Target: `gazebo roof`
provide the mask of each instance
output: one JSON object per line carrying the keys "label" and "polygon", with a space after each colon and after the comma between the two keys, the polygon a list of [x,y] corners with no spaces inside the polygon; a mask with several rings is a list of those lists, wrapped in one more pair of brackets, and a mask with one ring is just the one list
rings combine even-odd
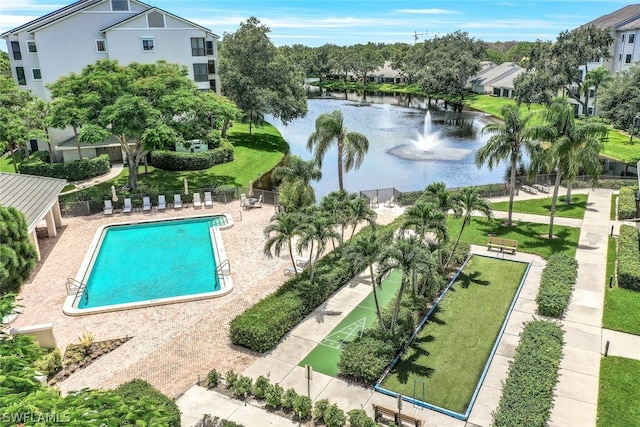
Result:
{"label": "gazebo roof", "polygon": [[28,227],[28,231],[32,232],[57,200],[59,193],[67,184],[65,180],[22,174],[0,173],[0,205],[13,207],[22,212],[25,216]]}

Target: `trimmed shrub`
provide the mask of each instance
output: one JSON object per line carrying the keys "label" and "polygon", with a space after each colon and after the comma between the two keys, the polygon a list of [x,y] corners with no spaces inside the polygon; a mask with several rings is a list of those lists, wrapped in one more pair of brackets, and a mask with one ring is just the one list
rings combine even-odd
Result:
{"label": "trimmed shrub", "polygon": [[46,163],[40,158],[36,157],[32,157],[27,162],[23,162],[20,166],[20,172],[25,174],[63,179],[70,181],[79,181],[102,175],[108,173],[111,167],[111,163],[108,155],[104,154],[95,158],[89,159],[79,159],[63,163]]}
{"label": "trimmed shrub", "polygon": [[265,399],[266,392],[270,384],[270,380],[262,375],[257,378],[253,388],[253,394],[256,398],[261,399]]}
{"label": "trimmed shrub", "polygon": [[330,404],[328,400],[329,399],[320,399],[315,402],[315,405],[313,411],[313,415],[315,419],[319,422],[323,422],[324,420],[324,415],[327,409],[329,408]]}
{"label": "trimmed shrub", "polygon": [[538,307],[538,312],[545,316],[560,317],[565,310],[572,292],[577,276],[578,262],[574,259],[564,254],[557,253],[553,255],[547,260],[547,264],[541,275],[540,285],[536,300]]}
{"label": "trimmed shrub", "polygon": [[395,353],[395,349],[392,343],[382,340],[377,337],[371,336],[365,332],[363,336],[354,340],[348,344],[342,353],[338,363],[338,367],[342,375],[364,383],[371,383],[378,379],[385,368],[393,359]]}
{"label": "trimmed shrub", "polygon": [[501,427],[523,426],[538,427],[545,427],[551,412],[553,397],[553,391],[558,379],[558,369],[562,355],[563,337],[564,332],[559,325],[554,322],[539,320],[534,320],[526,324],[520,335],[520,343],[516,349],[514,359],[510,367],[507,379],[504,384],[498,408],[493,414],[494,426]]}
{"label": "trimmed shrub", "polygon": [[151,165],[159,169],[175,171],[194,170],[203,170],[219,164],[230,162],[234,160],[234,153],[232,144],[227,141],[223,141],[219,147],[205,152],[195,153],[179,152],[163,150],[159,150],[151,152]]}
{"label": "trimmed shrub", "polygon": [[38,371],[44,374],[49,378],[50,378],[62,368],[62,358],[60,350],[56,347],[55,349],[45,354],[40,358],[34,362],[34,368]]}
{"label": "trimmed shrub", "polygon": [[194,427],[243,427],[243,425],[225,419],[221,419],[218,417],[213,417],[209,414],[205,414],[202,419],[200,419]]}
{"label": "trimmed shrub", "polygon": [[243,399],[247,397],[251,393],[252,389],[252,378],[245,376],[241,376],[236,379],[233,383],[229,390],[233,393],[235,397]]}
{"label": "trimmed shrub", "polygon": [[636,226],[621,225],[618,243],[617,269],[618,281],[618,285],[623,288],[640,291],[640,236]]}
{"label": "trimmed shrub", "polygon": [[219,383],[220,379],[220,375],[217,371],[216,369],[212,369],[208,374],[207,376],[208,386],[210,388],[216,388]]}
{"label": "trimmed shrub", "polygon": [[347,413],[350,427],[377,427],[378,425],[373,419],[369,417],[365,411],[361,409],[353,409]]}
{"label": "trimmed shrub", "polygon": [[[167,425],[171,427],[178,427],[181,425],[180,418],[181,413],[176,403],[171,399],[156,389],[146,381],[139,379],[135,379],[121,385],[115,389],[115,393],[123,398],[123,400],[138,404],[143,401],[150,408],[157,408],[161,409],[169,415],[169,422]],[[152,422],[154,419],[148,419],[147,422]],[[148,416],[152,416],[151,412]]]}
{"label": "trimmed shrub", "polygon": [[281,402],[281,406],[283,410],[288,411],[292,409],[293,409],[295,399],[299,396],[298,395],[294,388],[290,388],[288,389],[287,389],[282,397]]}
{"label": "trimmed shrub", "polygon": [[[583,181],[576,181],[572,183],[572,188],[596,188],[613,189],[617,190],[622,188],[636,185],[637,180],[633,179],[608,179],[603,175],[594,186],[593,182],[591,180]],[[563,185],[567,185],[564,182]]]}
{"label": "trimmed shrub", "polygon": [[266,406],[276,409],[280,407],[283,394],[284,394],[284,389],[278,384],[270,384],[267,388],[265,394]]}
{"label": "trimmed shrub", "polygon": [[346,417],[344,411],[335,404],[331,404],[325,411],[323,417],[327,427],[342,427],[346,425],[347,418]]}
{"label": "trimmed shrub", "polygon": [[238,380],[239,376],[235,371],[231,370],[230,370],[226,373],[225,377],[227,388],[231,388],[236,381]]}
{"label": "trimmed shrub", "polygon": [[618,220],[633,219],[637,217],[637,209],[636,194],[638,190],[638,187],[625,187],[620,189],[619,193],[618,204]]}
{"label": "trimmed shrub", "polygon": [[303,420],[309,417],[313,406],[313,404],[310,398],[302,395],[298,395],[293,402],[293,409],[298,419]]}

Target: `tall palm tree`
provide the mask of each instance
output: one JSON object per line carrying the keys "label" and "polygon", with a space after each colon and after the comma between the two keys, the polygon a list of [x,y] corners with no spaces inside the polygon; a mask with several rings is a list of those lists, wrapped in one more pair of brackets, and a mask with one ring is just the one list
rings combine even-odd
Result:
{"label": "tall palm tree", "polygon": [[357,271],[361,271],[364,266],[368,266],[369,270],[378,320],[382,331],[387,332],[382,315],[377,293],[377,289],[380,285],[374,272],[374,265],[379,259],[384,247],[386,240],[374,231],[364,236],[356,239],[347,251],[346,258],[355,266]]}
{"label": "tall palm tree", "polygon": [[470,222],[474,212],[478,212],[491,219],[492,213],[491,204],[487,200],[480,197],[476,187],[464,187],[454,195],[454,202],[458,207],[459,211],[464,212],[463,220],[460,231],[452,248],[444,267],[445,269],[449,266],[461,237],[465,228]]}
{"label": "tall palm tree", "polygon": [[308,270],[310,279],[313,280],[313,273],[314,275],[313,265],[320,257],[325,250],[327,245],[330,240],[336,240],[341,241],[341,236],[334,228],[335,224],[330,217],[320,214],[317,209],[312,209],[305,216],[302,221],[303,223],[300,228],[300,237],[297,247],[299,254],[304,250],[309,250]]}
{"label": "tall palm tree", "polygon": [[338,169],[339,189],[344,190],[343,173],[360,167],[369,148],[369,141],[363,134],[355,132],[349,132],[344,123],[344,117],[340,110],[336,110],[330,113],[321,114],[316,120],[315,125],[315,130],[311,135],[307,143],[307,148],[314,151],[314,158],[320,168],[325,155],[335,141],[337,143],[338,155]]}
{"label": "tall palm tree", "polygon": [[607,69],[603,67],[598,67],[586,73],[583,87],[586,93],[588,92],[592,86],[594,90],[593,115],[596,116],[596,106],[598,93],[598,89],[601,87],[605,88],[614,80]]}
{"label": "tall palm tree", "polygon": [[571,188],[571,183],[575,178],[581,168],[586,170],[595,180],[602,169],[599,160],[599,154],[608,135],[608,129],[606,125],[591,121],[579,123],[575,120],[572,107],[566,98],[556,98],[548,109],[544,111],[544,118],[548,125],[543,130],[548,143],[543,144],[548,166],[556,169],[556,176],[550,212],[549,238],[553,238],[553,227],[560,184],[563,178],[568,181],[566,202],[570,204]]}
{"label": "tall palm tree", "polygon": [[378,280],[389,274],[394,270],[399,269],[402,274],[401,283],[395,304],[390,325],[390,330],[394,332],[400,310],[405,289],[409,288],[415,291],[417,286],[417,278],[418,274],[423,275],[425,281],[430,282],[436,281],[435,277],[437,276],[435,262],[432,255],[422,241],[415,235],[408,236],[400,235],[388,246],[382,252],[380,259]]}
{"label": "tall palm tree", "polygon": [[375,223],[377,215],[375,211],[370,206],[368,199],[361,197],[357,197],[350,200],[348,206],[348,223],[351,227],[351,233],[349,239],[351,241],[355,232],[356,228],[361,222],[365,221],[369,223],[369,225],[375,226]]}
{"label": "tall palm tree", "polygon": [[321,200],[320,207],[323,213],[331,217],[335,224],[340,226],[340,231],[341,239],[344,240],[344,235],[346,227],[349,225],[349,220],[350,214],[349,207],[350,201],[358,196],[354,193],[349,193],[345,190],[340,190],[338,191],[333,191],[328,194]]}
{"label": "tall palm tree", "polygon": [[420,201],[407,209],[401,226],[401,230],[413,229],[417,235],[418,239],[426,243],[426,237],[427,233],[434,233],[436,237],[435,242],[438,254],[438,264],[442,269],[443,265],[441,253],[443,244],[448,241],[447,214],[433,204],[422,201]]}
{"label": "tall palm tree", "polygon": [[457,203],[455,203],[453,193],[447,189],[445,183],[441,182],[435,182],[428,185],[425,189],[421,197],[425,200],[433,204],[445,213],[453,210],[454,216],[457,217],[461,214]]}
{"label": "tall palm tree", "polygon": [[264,233],[267,240],[264,246],[263,253],[270,258],[273,256],[271,251],[274,250],[276,256],[280,256],[281,251],[286,244],[296,276],[298,275],[298,269],[296,268],[295,259],[293,253],[293,238],[300,234],[300,219],[298,214],[286,213],[281,213],[271,217],[271,223],[265,228]]}
{"label": "tall palm tree", "polygon": [[272,175],[273,179],[282,181],[278,188],[278,200],[280,205],[288,212],[297,211],[307,206],[315,204],[315,192],[313,188],[310,184],[312,180],[316,181],[320,179],[322,174],[315,161],[311,160],[305,162],[301,157],[294,155],[288,156],[283,164],[274,168]]}
{"label": "tall palm tree", "polygon": [[533,149],[533,138],[536,130],[530,124],[535,112],[530,112],[523,115],[515,103],[502,105],[500,112],[503,118],[503,123],[490,123],[483,128],[483,132],[492,135],[488,142],[476,152],[475,159],[476,166],[480,167],[486,163],[490,170],[497,166],[501,160],[509,160],[511,168],[508,215],[507,226],[512,226],[513,202],[515,191],[517,163],[522,157],[524,151],[530,153]]}

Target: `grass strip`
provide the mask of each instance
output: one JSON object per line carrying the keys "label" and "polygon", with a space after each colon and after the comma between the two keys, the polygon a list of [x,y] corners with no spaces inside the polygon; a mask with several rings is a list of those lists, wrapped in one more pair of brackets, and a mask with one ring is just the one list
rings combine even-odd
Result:
{"label": "grass strip", "polygon": [[613,194],[611,195],[610,214],[610,220],[616,220],[617,218],[617,210],[618,194]]}
{"label": "grass strip", "polygon": [[[465,412],[477,385],[526,269],[527,265],[523,263],[473,255],[459,276],[389,375],[384,380],[381,387],[459,413]],[[425,385],[426,395],[414,394],[414,385],[421,391],[423,381]]]}
{"label": "grass strip", "polygon": [[[584,194],[576,194],[571,196],[571,204],[564,203],[566,196],[559,196],[556,206],[556,217],[583,219],[586,210],[588,195]],[[513,208],[513,212],[549,216],[551,207],[552,198],[550,197],[525,200],[514,201]],[[491,204],[493,211],[508,211],[508,202],[496,202]]]}
{"label": "grass strip", "polygon": [[527,323],[520,335],[520,342],[518,346],[506,380],[504,384],[498,408],[493,414],[495,427],[525,426],[534,427],[545,427],[550,414],[553,400],[553,390],[557,383],[559,363],[562,356],[563,337],[564,332],[559,325],[554,322],[539,320],[535,320]]}
{"label": "grass strip", "polygon": [[[603,316],[603,327],[609,329],[629,333],[636,335],[640,335],[640,292],[635,291],[618,287],[615,273],[616,251],[616,238],[609,237],[607,258],[606,279],[606,286]],[[609,281],[612,277],[612,287],[609,289]]]}
{"label": "grass strip", "polygon": [[600,380],[597,415],[597,427],[636,426],[640,417],[640,405],[636,404],[640,401],[640,361],[619,357],[609,357],[601,358],[600,373]]}

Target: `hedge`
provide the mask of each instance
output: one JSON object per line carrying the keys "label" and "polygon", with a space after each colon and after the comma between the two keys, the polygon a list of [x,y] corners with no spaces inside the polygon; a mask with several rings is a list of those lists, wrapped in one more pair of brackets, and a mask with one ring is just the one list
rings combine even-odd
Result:
{"label": "hedge", "polygon": [[618,205],[618,220],[633,219],[637,217],[637,213],[636,194],[638,190],[637,186],[633,187],[627,187],[621,188],[619,192]]}
{"label": "hedge", "polygon": [[196,153],[180,152],[161,150],[151,152],[151,165],[159,169],[175,171],[194,170],[202,170],[207,169],[215,165],[230,162],[234,160],[234,152],[232,144],[227,141],[223,141],[219,147],[205,152]]}
{"label": "hedge", "polygon": [[542,273],[539,290],[536,299],[538,306],[538,312],[545,316],[560,317],[565,310],[569,300],[577,275],[578,262],[573,258],[565,254],[558,253],[553,255],[547,260],[547,264]]}
{"label": "hedge", "polygon": [[635,226],[625,225],[621,225],[618,243],[617,270],[619,287],[633,290],[640,291],[640,238],[638,230]]}
{"label": "hedge", "polygon": [[[637,180],[633,179],[608,179],[604,177],[600,177],[600,178],[595,185],[591,180],[580,181],[576,181],[572,183],[572,188],[576,189],[579,188],[597,188],[612,189],[616,190],[636,185]],[[566,186],[566,182],[561,183]]]}
{"label": "hedge", "polygon": [[553,398],[553,391],[558,379],[558,371],[562,352],[564,332],[559,325],[554,322],[542,320],[534,320],[526,324],[520,335],[520,343],[516,349],[514,359],[511,363],[507,378],[502,389],[502,395],[497,409],[493,414],[494,426],[501,427],[523,426],[534,427],[545,427],[551,413]]}
{"label": "hedge", "polygon": [[120,396],[126,401],[137,401],[146,400],[146,405],[155,408],[162,408],[168,417],[168,427],[180,427],[181,423],[181,413],[176,403],[171,399],[155,388],[149,383],[141,379],[134,379],[123,384],[114,390],[116,394]]}
{"label": "hedge", "polygon": [[[508,195],[506,184],[502,183],[497,183],[495,184],[478,185],[474,187],[478,190],[479,197],[494,197]],[[423,194],[423,191],[410,191],[401,193],[397,198],[399,203],[403,206],[408,206],[414,204],[419,197]],[[449,189],[455,193],[459,188]]]}
{"label": "hedge", "polygon": [[20,166],[20,173],[39,176],[63,179],[70,181],[79,181],[102,175],[108,173],[111,167],[111,163],[108,155],[104,154],[94,158],[77,159],[69,162],[59,163],[46,163],[41,158],[32,156],[27,162],[23,162]]}

